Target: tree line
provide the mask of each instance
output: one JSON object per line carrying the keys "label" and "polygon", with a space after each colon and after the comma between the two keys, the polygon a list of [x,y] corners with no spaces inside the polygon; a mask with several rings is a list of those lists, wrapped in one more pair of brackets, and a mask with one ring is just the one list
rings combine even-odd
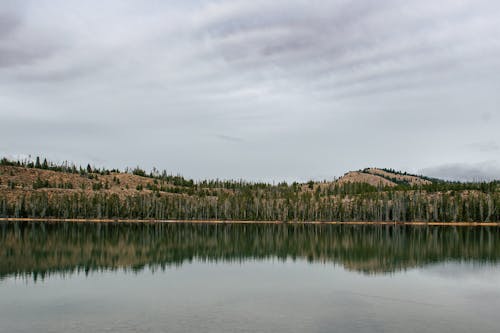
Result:
{"label": "tree line", "polygon": [[182,194],[157,196],[152,192],[123,197],[113,193],[104,193],[98,192],[91,194],[83,192],[67,194],[48,193],[43,191],[20,195],[13,201],[7,199],[6,195],[0,194],[0,217],[10,217],[102,218],[143,219],[203,219],[287,221],[448,221],[464,221],[479,222],[500,221],[500,194],[479,192],[471,193],[428,193],[424,191],[401,191],[373,192],[343,197],[337,196],[320,196],[310,192],[294,193],[290,195],[272,194],[262,191],[239,191],[231,193],[220,192],[217,196],[186,195]]}
{"label": "tree line", "polygon": [[[6,191],[0,191],[0,217],[106,218],[137,219],[204,219],[282,221],[462,221],[480,222],[500,221],[500,185],[499,181],[473,183],[449,182],[441,181],[415,186],[400,184],[394,187],[378,187],[363,183],[311,182],[303,184],[283,182],[276,184],[246,182],[242,180],[212,180],[194,181],[155,170],[148,173],[138,167],[127,171],[139,176],[152,178],[153,182],[137,188],[135,194],[122,195],[105,191],[110,187],[108,183],[95,182],[92,186],[93,193],[77,188],[72,191],[42,191],[48,187],[72,189],[72,183],[51,184],[46,180],[37,178],[33,185],[33,191],[19,191],[14,198]],[[47,168],[53,171],[78,173],[85,177],[97,178],[96,172],[110,174],[118,170],[97,169],[90,166],[84,168],[69,164],[57,165],[38,158],[33,162],[0,160],[0,164],[33,168]],[[114,182],[120,182],[115,176]]]}

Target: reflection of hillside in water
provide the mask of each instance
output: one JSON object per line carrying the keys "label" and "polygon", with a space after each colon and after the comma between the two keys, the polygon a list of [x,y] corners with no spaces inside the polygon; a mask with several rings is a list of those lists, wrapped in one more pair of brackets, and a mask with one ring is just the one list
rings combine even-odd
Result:
{"label": "reflection of hillside in water", "polygon": [[193,260],[212,261],[239,261],[270,258],[289,259],[305,259],[312,262],[337,263],[350,270],[368,273],[394,272],[410,268],[447,261],[472,261],[480,263],[496,263],[500,257],[500,228],[378,226],[291,225],[226,225],[160,224],[24,223],[2,223],[0,227],[0,278],[13,275],[32,276],[36,279],[51,273],[68,273],[76,271],[90,271],[121,268],[139,270],[146,266],[159,269]]}

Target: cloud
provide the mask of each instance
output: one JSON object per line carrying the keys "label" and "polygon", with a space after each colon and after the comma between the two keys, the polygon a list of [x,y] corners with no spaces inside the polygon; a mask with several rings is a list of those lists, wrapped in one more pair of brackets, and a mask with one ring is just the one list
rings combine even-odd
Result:
{"label": "cloud", "polygon": [[217,134],[219,135],[216,135],[217,138],[228,142],[239,143],[245,142],[245,140],[241,138],[233,136],[225,135],[221,134]]}
{"label": "cloud", "polygon": [[0,69],[33,64],[39,61],[47,58],[54,54],[60,47],[57,41],[45,31],[34,31],[27,27],[27,23],[20,13],[12,11],[8,11],[2,12],[0,8]]}
{"label": "cloud", "polygon": [[10,13],[0,11],[0,38],[5,38],[15,31],[18,26],[19,28],[20,22],[20,21],[19,17]]}
{"label": "cloud", "polygon": [[[209,6],[199,14],[199,36],[214,53],[239,70],[253,72],[262,80],[273,80],[283,77],[300,85],[306,83],[310,87],[321,87],[322,94],[329,94],[356,97],[356,91],[361,93],[398,90],[402,86],[415,87],[416,82],[421,88],[431,83],[442,82],[444,77],[452,77],[458,67],[471,68],[481,65],[468,60],[487,51],[500,52],[499,37],[500,30],[497,24],[492,25],[494,12],[498,12],[498,7],[487,1],[473,2],[446,1],[444,6],[438,6],[432,1],[406,2],[388,1],[334,1],[322,4],[300,1],[246,2],[221,3]],[[486,43],[471,42],[471,38],[478,35],[489,36]],[[484,9],[477,14],[477,7]]]}
{"label": "cloud", "polygon": [[467,147],[473,151],[486,152],[496,152],[500,151],[500,145],[497,143],[493,141],[481,141],[483,142],[478,142],[472,143],[467,145]]}
{"label": "cloud", "polygon": [[308,179],[317,175],[327,178],[341,175],[348,170],[380,165],[411,171],[430,165],[440,166],[464,160],[474,164],[487,159],[498,162],[500,87],[500,3],[488,0],[400,1],[396,0],[268,1],[210,0],[188,1],[91,0],[85,1],[47,0],[5,1],[0,5],[0,139],[2,152],[10,154],[51,154],[58,157],[69,156],[84,163],[87,156],[109,163],[109,168],[135,165],[165,167],[192,177],[247,178],[263,180]]}
{"label": "cloud", "polygon": [[452,163],[421,169],[421,174],[446,180],[461,181],[483,181],[500,180],[500,163],[493,161],[486,161],[488,162],[472,163]]}

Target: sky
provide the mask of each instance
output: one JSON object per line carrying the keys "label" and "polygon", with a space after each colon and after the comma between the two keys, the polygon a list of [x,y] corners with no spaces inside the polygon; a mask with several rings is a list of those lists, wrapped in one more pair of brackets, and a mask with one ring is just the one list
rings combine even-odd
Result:
{"label": "sky", "polygon": [[155,168],[191,178],[239,178],[256,181],[298,181],[333,179],[348,171],[369,167],[385,167],[454,180],[500,179],[500,2],[496,0],[334,0],[212,1],[108,0],[0,0],[0,155],[12,158],[41,155],[53,160],[123,169],[139,165],[146,169]]}

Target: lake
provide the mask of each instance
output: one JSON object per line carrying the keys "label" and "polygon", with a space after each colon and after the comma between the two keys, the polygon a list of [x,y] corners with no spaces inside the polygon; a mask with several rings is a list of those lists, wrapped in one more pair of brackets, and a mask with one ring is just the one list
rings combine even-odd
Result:
{"label": "lake", "polygon": [[252,225],[85,223],[46,223],[10,222],[0,224],[0,332],[323,332],[500,332],[500,227],[455,227],[340,225]]}

